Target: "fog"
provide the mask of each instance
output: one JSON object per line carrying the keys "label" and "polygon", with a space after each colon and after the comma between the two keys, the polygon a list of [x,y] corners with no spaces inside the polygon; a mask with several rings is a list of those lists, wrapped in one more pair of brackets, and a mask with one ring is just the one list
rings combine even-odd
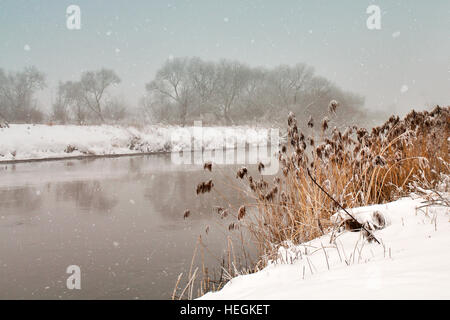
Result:
{"label": "fog", "polygon": [[450,44],[448,36],[450,2],[443,0],[428,4],[422,1],[377,1],[381,12],[380,29],[370,30],[366,23],[371,14],[365,12],[372,1],[285,1],[281,4],[269,1],[157,1],[135,1],[131,4],[121,1],[79,1],[81,29],[68,29],[66,9],[73,1],[43,1],[1,0],[0,5],[0,68],[5,72],[19,72],[32,65],[45,75],[46,87],[35,92],[33,103],[48,114],[52,113],[52,106],[58,98],[58,82],[79,81],[85,71],[113,70],[121,81],[108,89],[108,95],[119,101],[128,110],[135,110],[141,107],[143,97],[149,94],[146,85],[152,82],[166,63],[178,59],[197,57],[203,61],[219,64],[222,59],[237,62],[249,68],[272,70],[280,66],[294,67],[300,63],[312,68],[315,76],[324,78],[341,91],[363,98],[363,103],[358,108],[380,113],[404,113],[412,108],[421,109],[437,104],[446,105],[449,101],[450,74],[448,55]]}

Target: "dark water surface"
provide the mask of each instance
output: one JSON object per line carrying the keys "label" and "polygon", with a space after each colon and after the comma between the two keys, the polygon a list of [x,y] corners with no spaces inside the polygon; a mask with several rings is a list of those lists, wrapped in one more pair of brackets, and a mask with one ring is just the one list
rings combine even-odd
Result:
{"label": "dark water surface", "polygon": [[[178,165],[173,163],[169,154],[106,159],[62,161],[0,165],[0,299],[170,299],[178,274],[189,269],[197,237],[201,235],[209,250],[220,257],[226,247],[227,225],[234,219],[220,220],[214,210],[214,205],[224,205],[228,202],[238,204],[245,199],[228,185],[240,185],[235,176],[236,165],[215,167],[212,173],[206,172],[198,165]],[[66,268],[70,265],[78,265],[81,269],[81,290],[69,290],[66,286]],[[196,184],[210,178],[215,181],[217,192],[196,196],[195,192]],[[183,213],[186,208],[191,209],[191,216],[184,221]],[[206,261],[212,267],[217,265],[217,260],[207,257]],[[209,233],[204,232],[209,225]]]}

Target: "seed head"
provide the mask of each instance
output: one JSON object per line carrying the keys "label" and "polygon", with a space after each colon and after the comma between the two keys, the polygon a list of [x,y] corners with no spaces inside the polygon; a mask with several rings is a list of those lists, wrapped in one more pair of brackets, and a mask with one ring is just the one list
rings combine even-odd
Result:
{"label": "seed head", "polygon": [[209,162],[204,163],[204,170],[209,170],[211,173],[212,169],[212,162],[209,161]]}

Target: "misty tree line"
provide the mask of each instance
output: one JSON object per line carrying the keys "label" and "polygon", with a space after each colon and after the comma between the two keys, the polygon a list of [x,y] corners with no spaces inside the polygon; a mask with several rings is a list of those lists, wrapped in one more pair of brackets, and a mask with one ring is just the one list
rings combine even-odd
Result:
{"label": "misty tree line", "polygon": [[280,66],[272,69],[252,68],[244,64],[234,61],[223,60],[219,62],[209,62],[196,58],[178,58],[167,61],[157,73],[154,80],[146,85],[147,94],[143,103],[146,108],[155,119],[160,122],[177,120],[179,124],[183,125],[202,118],[207,123],[237,124],[250,121],[272,122],[279,120],[283,121],[290,110],[300,116],[305,115],[316,117],[323,117],[326,113],[329,103],[332,99],[339,101],[341,106],[340,117],[357,119],[361,114],[364,101],[362,97],[342,90],[323,77],[314,74],[314,69],[304,64],[298,64],[294,66]]}
{"label": "misty tree line", "polygon": [[27,67],[23,71],[7,73],[0,68],[0,117],[3,121],[21,123],[40,123],[46,121],[54,121],[60,123],[73,123],[82,124],[92,122],[103,122],[124,118],[126,113],[125,106],[117,99],[107,96],[107,90],[114,85],[120,83],[120,79],[113,70],[103,69],[96,71],[88,71],[83,73],[79,81],[59,82],[56,97],[50,115],[46,115],[39,106],[35,97],[36,92],[46,87],[45,75],[34,67]]}
{"label": "misty tree line", "polygon": [[122,81],[113,70],[105,69],[84,72],[78,81],[59,82],[50,113],[46,115],[39,106],[35,96],[38,91],[46,87],[45,75],[34,67],[29,67],[17,72],[7,72],[0,68],[0,117],[3,121],[21,123],[36,123],[45,122],[86,124],[91,123],[109,123],[133,117],[143,119],[147,122],[186,125],[192,124],[194,120],[202,120],[206,124],[240,124],[256,122],[271,123],[284,120],[288,112],[292,111],[299,116],[322,118],[326,114],[329,102],[333,100],[339,101],[338,118],[356,120],[363,117],[362,108],[364,101],[362,97],[342,90],[323,77],[315,75],[313,68],[303,64],[292,66],[279,66],[271,69],[253,68],[236,61],[222,60],[218,62],[203,61],[199,58],[175,58],[169,60],[158,70],[154,79],[145,85],[146,93],[141,100],[139,108],[129,109],[124,101],[109,94],[110,89]]}

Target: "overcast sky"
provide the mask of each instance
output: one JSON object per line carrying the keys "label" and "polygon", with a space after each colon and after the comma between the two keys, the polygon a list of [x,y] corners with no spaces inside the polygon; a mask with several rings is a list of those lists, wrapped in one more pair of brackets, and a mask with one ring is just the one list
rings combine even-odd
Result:
{"label": "overcast sky", "polygon": [[[104,67],[114,69],[123,80],[116,92],[134,105],[145,92],[145,84],[153,78],[157,69],[170,57],[197,56],[206,60],[235,59],[253,66],[271,67],[276,65],[303,62],[315,67],[317,73],[328,78],[344,89],[366,96],[366,107],[376,110],[406,110],[412,107],[420,108],[427,104],[450,104],[450,0],[421,1],[405,0],[368,1],[364,0],[328,1],[309,0],[297,1],[189,0],[168,1],[120,0],[38,0],[0,0],[0,69],[17,70],[29,65],[34,65],[47,74],[49,88],[40,95],[41,104],[50,104],[58,80],[76,80],[82,71]],[[66,26],[66,7],[76,3],[81,9],[81,30],[68,30]],[[382,10],[381,30],[369,30],[366,26],[367,15],[366,8],[371,4],[377,4]]]}

